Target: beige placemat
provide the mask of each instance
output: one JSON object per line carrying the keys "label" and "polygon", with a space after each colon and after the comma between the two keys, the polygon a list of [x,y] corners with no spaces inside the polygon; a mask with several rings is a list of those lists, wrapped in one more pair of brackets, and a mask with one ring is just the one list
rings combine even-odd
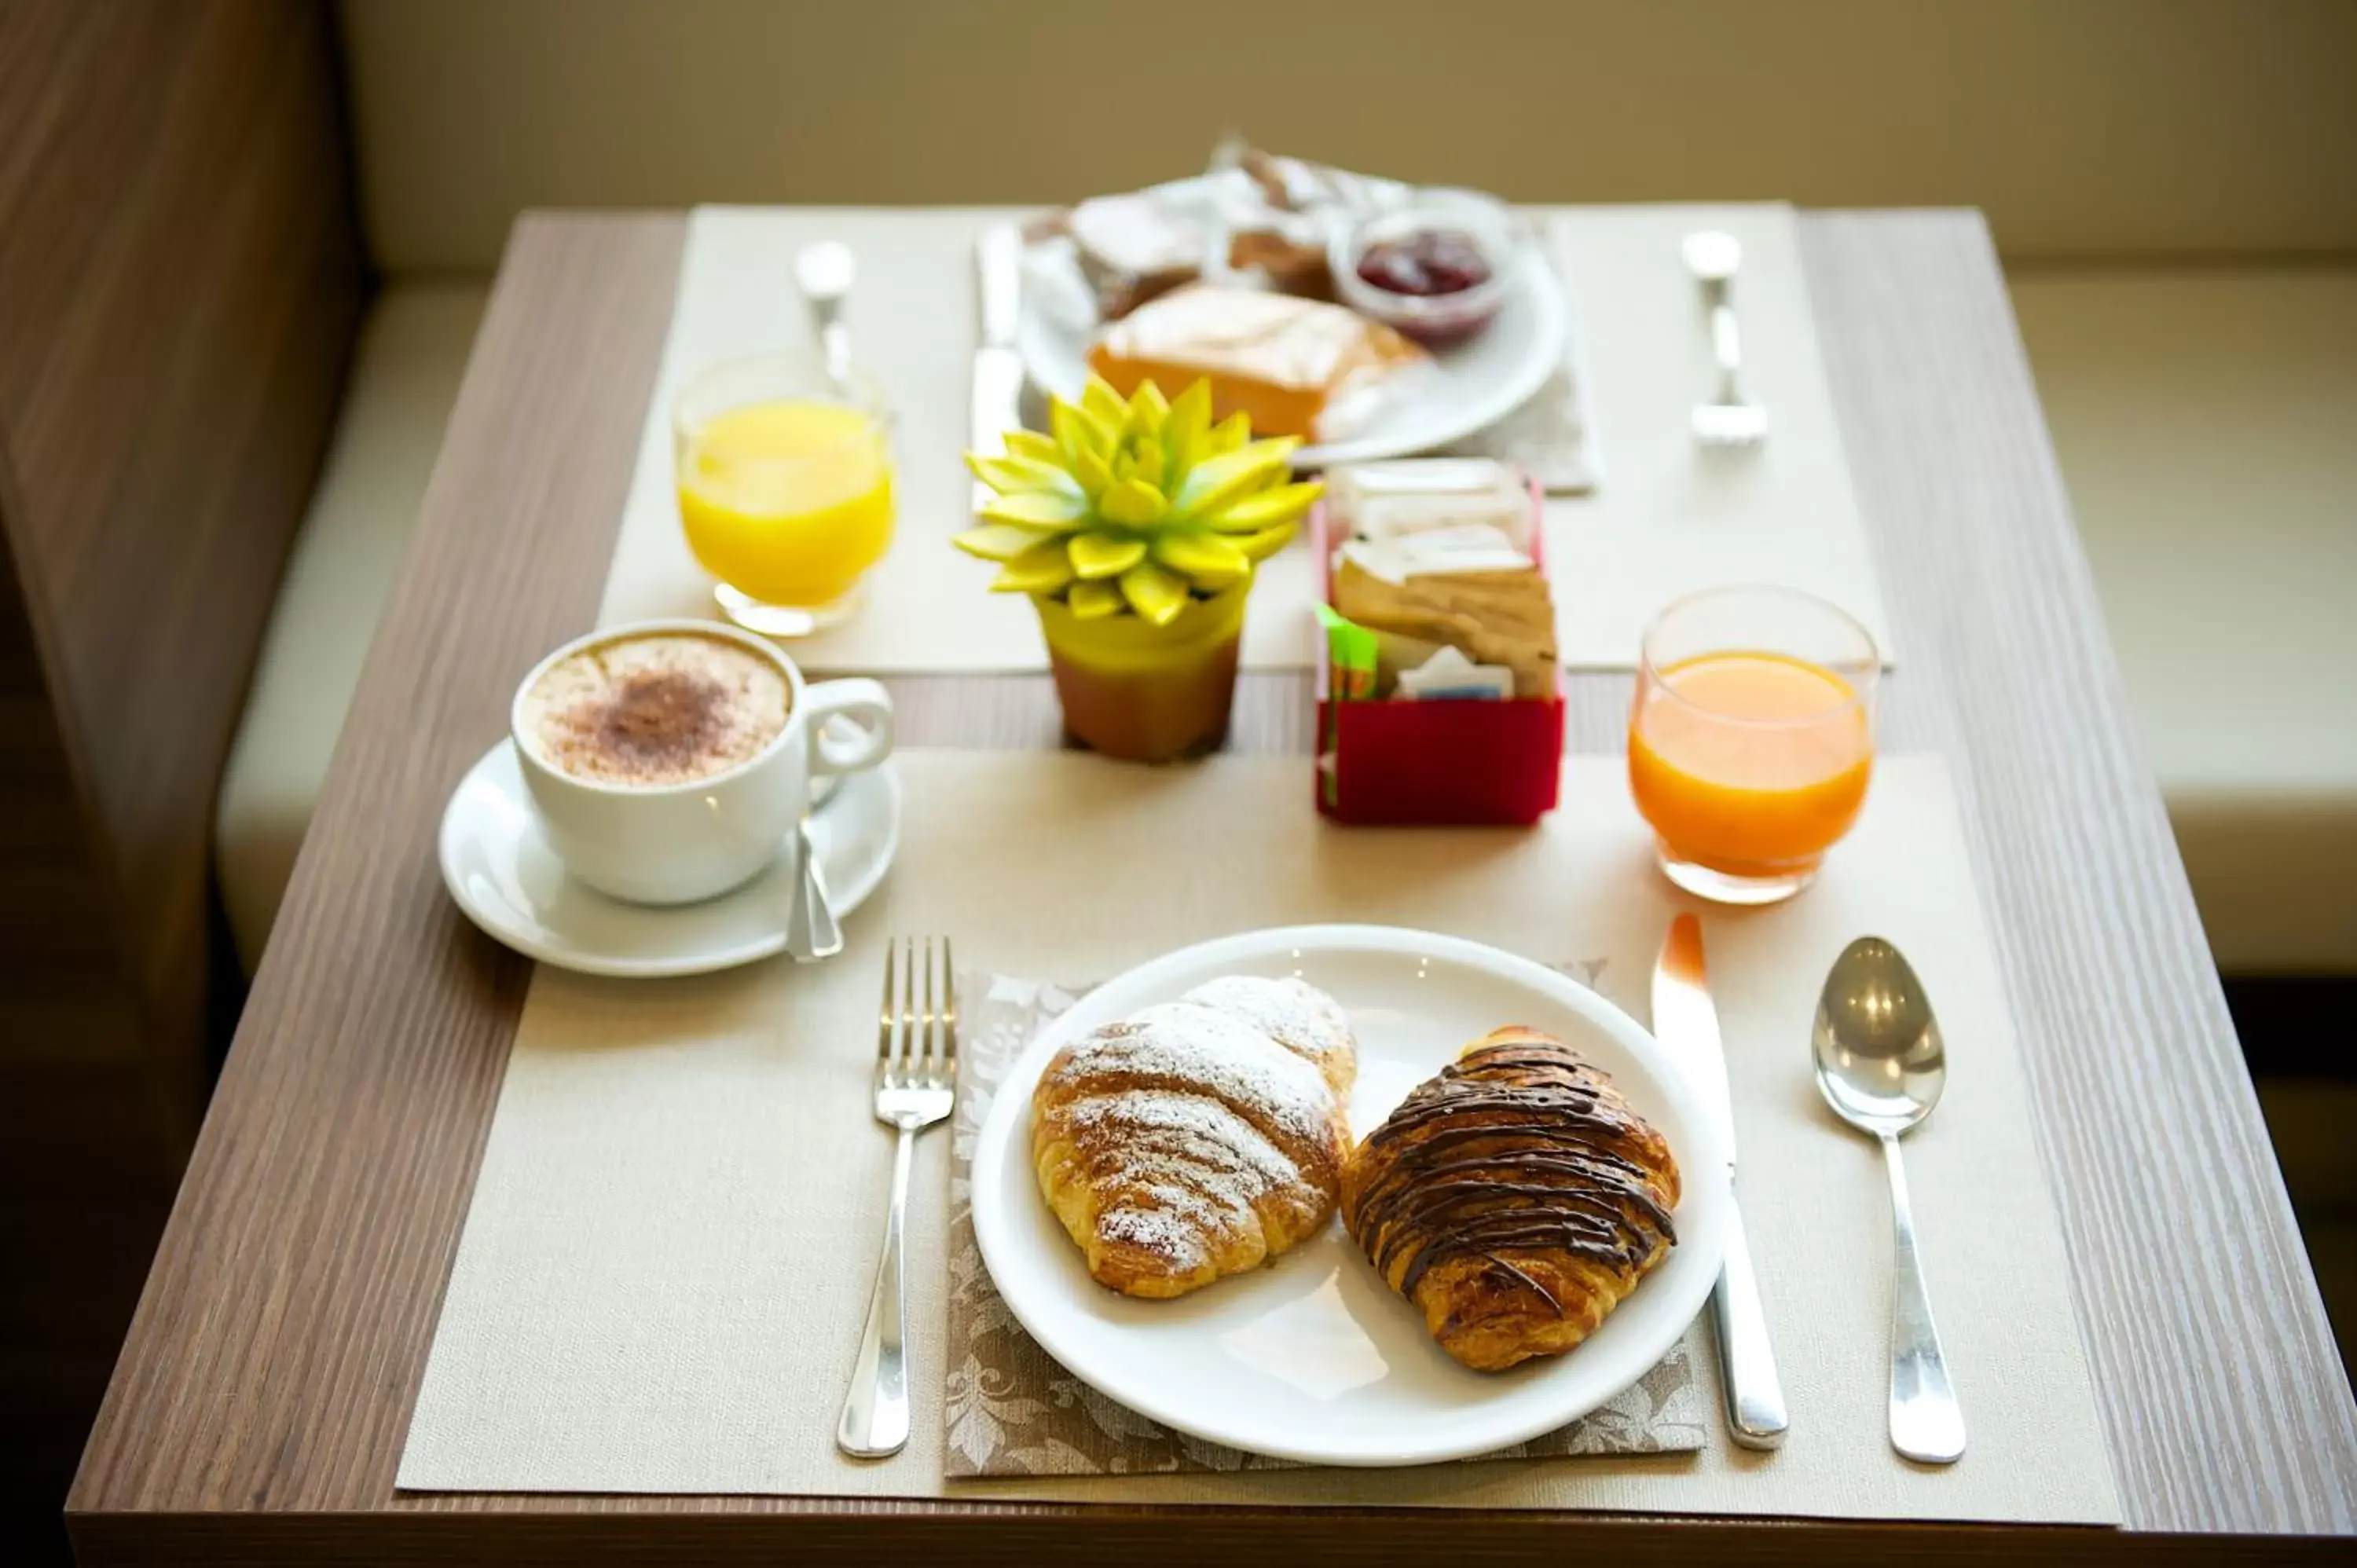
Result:
{"label": "beige placemat", "polygon": [[[973,1223],[968,1182],[975,1144],[1002,1076],[1040,1028],[1072,1004],[1076,993],[1034,980],[973,972],[960,976],[960,1096],[952,1126],[949,1194],[944,1467],[947,1477],[1126,1475],[1295,1467],[1292,1463],[1214,1444],[1161,1425],[1113,1401],[1065,1370],[1026,1333],[1000,1296],[982,1259]],[[1706,1445],[1709,1418],[1695,1367],[1704,1331],[1698,1325],[1669,1355],[1624,1391],[1577,1422],[1475,1459],[1489,1460],[1693,1452]],[[1593,987],[1600,961],[1556,962],[1555,969]]]}
{"label": "beige placemat", "polygon": [[[1609,464],[1595,494],[1548,502],[1564,658],[1573,668],[1632,669],[1642,622],[1673,594],[1705,582],[1791,582],[1844,604],[1881,636],[1886,627],[1824,382],[1791,209],[1777,206],[1578,209],[1551,225],[1553,256],[1566,279],[1578,323],[1571,368],[1496,439],[1560,488],[1579,488]],[[867,608],[848,623],[796,646],[813,671],[1027,671],[1047,668],[1035,616],[1020,597],[986,594],[987,568],[948,547],[947,537],[966,525],[971,483],[963,467],[974,332],[974,235],[1002,210],[705,207],[691,214],[670,335],[651,394],[600,619],[713,614],[709,584],[682,539],[673,486],[670,411],[674,390],[705,365],[753,352],[815,353],[791,274],[795,251],[818,238],[840,238],[856,250],[860,276],[848,310],[859,360],[888,396],[897,424],[899,537],[869,581]],[[1678,236],[1705,224],[1734,230],[1748,247],[1740,298],[1754,387],[1776,424],[1766,446],[1740,454],[1699,452],[1687,429],[1687,406],[1710,382],[1699,297],[1678,256]],[[1307,668],[1314,661],[1313,575],[1304,544],[1265,565],[1247,622],[1243,656],[1246,668]]]}
{"label": "beige placemat", "polygon": [[[1785,1447],[1763,1456],[1713,1440],[1696,1455],[1442,1466],[1373,1473],[1323,1470],[952,1482],[944,1478],[942,1270],[909,1271],[914,1436],[901,1455],[875,1465],[843,1459],[831,1441],[864,1313],[888,1182],[891,1141],[866,1114],[883,940],[891,931],[953,933],[964,963],[1015,974],[1103,976],[1175,946],[1255,926],[1340,918],[1426,926],[1534,954],[1600,957],[1605,993],[1643,1016],[1645,974],[1677,900],[1653,873],[1617,759],[1572,759],[1560,809],[1537,830],[1343,830],[1315,816],[1307,759],[1222,757],[1194,767],[1143,770],[1079,755],[915,751],[899,758],[908,803],[899,865],[848,926],[849,951],[816,970],[774,962],[692,981],[623,983],[539,971],[521,1020],[398,1473],[407,1489],[730,1493],[1603,1509],[1735,1514],[2115,1522],[2118,1515],[2072,1304],[2067,1261],[2037,1156],[2016,1045],[1944,768],[1932,758],[1887,759],[1857,830],[1809,894],[1777,910],[1706,917],[1745,1161],[1739,1186],[1794,1423]],[[1926,1471],[1894,1458],[1885,1439],[1890,1229],[1878,1150],[1832,1120],[1811,1088],[1807,1033],[1819,979],[1846,941],[1870,929],[1901,943],[1938,1000],[1952,1069],[1940,1112],[1907,1144],[1922,1253],[1973,1438],[1961,1465]],[[922,1141],[908,1240],[913,1260],[943,1255],[948,1137]]]}
{"label": "beige placemat", "polygon": [[[1550,220],[1557,255],[1585,304],[1592,375],[1587,398],[1609,475],[1593,496],[1548,503],[1548,537],[1563,658],[1573,668],[1631,668],[1644,626],[1658,608],[1684,594],[1727,584],[1777,583],[1818,595],[1858,618],[1890,660],[1894,650],[1872,553],[1857,505],[1821,349],[1792,209],[1762,205],[1588,207],[1559,209]],[[1688,425],[1692,403],[1716,384],[1701,293],[1680,255],[1683,236],[1704,228],[1731,231],[1744,249],[1733,295],[1741,328],[1744,392],[1768,411],[1768,439],[1749,448],[1698,448]]]}

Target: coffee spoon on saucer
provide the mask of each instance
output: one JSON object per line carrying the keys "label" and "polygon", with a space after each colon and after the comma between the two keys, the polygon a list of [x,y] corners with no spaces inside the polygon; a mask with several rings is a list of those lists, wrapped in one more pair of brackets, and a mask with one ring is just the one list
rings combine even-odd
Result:
{"label": "coffee spoon on saucer", "polygon": [[845,940],[834,914],[807,815],[798,826],[796,887],[790,905],[786,950],[795,962],[813,962],[840,954]]}

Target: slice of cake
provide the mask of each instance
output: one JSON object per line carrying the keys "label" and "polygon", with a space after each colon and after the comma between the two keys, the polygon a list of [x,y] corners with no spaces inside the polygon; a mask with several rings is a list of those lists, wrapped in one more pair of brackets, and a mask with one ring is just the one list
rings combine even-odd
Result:
{"label": "slice of cake", "polygon": [[1429,356],[1393,329],[1331,304],[1250,290],[1197,284],[1157,298],[1102,330],[1089,353],[1090,366],[1125,397],[1149,379],[1172,396],[1200,378],[1211,381],[1215,417],[1244,413],[1256,434],[1329,441],[1346,437],[1367,424],[1411,375],[1429,372]]}

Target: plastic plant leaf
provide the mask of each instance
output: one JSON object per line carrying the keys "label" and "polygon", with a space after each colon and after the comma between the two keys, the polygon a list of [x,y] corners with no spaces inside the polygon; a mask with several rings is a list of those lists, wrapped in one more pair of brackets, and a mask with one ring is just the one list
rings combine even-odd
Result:
{"label": "plastic plant leaf", "polygon": [[1107,580],[1078,581],[1072,584],[1067,595],[1066,605],[1076,618],[1084,621],[1102,619],[1126,613],[1128,605],[1116,583]]}
{"label": "plastic plant leaf", "polygon": [[1276,524],[1294,522],[1306,513],[1324,489],[1321,482],[1310,481],[1279,485],[1243,496],[1216,511],[1200,510],[1193,514],[1215,529],[1227,533],[1254,533]]}
{"label": "plastic plant leaf", "polygon": [[1074,574],[1083,581],[1113,578],[1138,564],[1146,555],[1148,547],[1143,540],[1100,532],[1073,535],[1069,542],[1068,554]]}
{"label": "plastic plant leaf", "polygon": [[982,559],[1001,563],[1010,563],[1042,542],[1040,532],[1005,523],[990,523],[952,535],[952,542],[956,547]]}
{"label": "plastic plant leaf", "polygon": [[1059,538],[1035,546],[1006,564],[991,585],[993,591],[1046,595],[1060,591],[1073,580],[1074,574],[1064,542]]}
{"label": "plastic plant leaf", "polygon": [[1157,487],[1142,478],[1131,478],[1118,480],[1097,499],[1099,514],[1107,521],[1131,527],[1149,527],[1163,521],[1170,509],[1166,498]]}
{"label": "plastic plant leaf", "polygon": [[1032,491],[1003,496],[979,509],[975,516],[983,521],[1034,531],[1063,529],[1080,521],[1087,516],[1088,503],[1082,496],[1044,491]]}
{"label": "plastic plant leaf", "polygon": [[1150,550],[1154,560],[1209,588],[1225,587],[1251,574],[1252,561],[1236,543],[1207,531],[1168,532],[1157,536]]}
{"label": "plastic plant leaf", "polygon": [[977,478],[1002,495],[1038,491],[1078,493],[1079,487],[1073,477],[1060,466],[1034,458],[1013,456],[985,456],[971,453],[965,455],[968,467]]}
{"label": "plastic plant leaf", "polygon": [[1254,442],[1194,467],[1174,500],[1173,511],[1179,520],[1214,519],[1241,499],[1270,484],[1286,471],[1291,453],[1298,444],[1289,437]]}
{"label": "plastic plant leaf", "polygon": [[1118,579],[1121,593],[1139,618],[1157,628],[1167,627],[1192,602],[1184,578],[1147,561],[1123,572]]}
{"label": "plastic plant leaf", "polygon": [[1080,408],[1105,428],[1109,435],[1121,430],[1125,423],[1128,411],[1126,403],[1114,388],[1101,378],[1092,375],[1084,386]]}

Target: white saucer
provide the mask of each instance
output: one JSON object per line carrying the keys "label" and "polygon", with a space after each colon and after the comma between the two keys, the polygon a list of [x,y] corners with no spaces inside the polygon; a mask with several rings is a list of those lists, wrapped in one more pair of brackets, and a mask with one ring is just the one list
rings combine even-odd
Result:
{"label": "white saucer", "polygon": [[[542,962],[587,973],[625,977],[678,976],[720,970],[766,958],[784,950],[787,902],[794,888],[782,859],[745,886],[716,898],[687,906],[649,907],[615,900],[573,881],[544,840],[531,805],[511,741],[503,739],[469,770],[448,800],[439,836],[439,858],[446,886],[468,918],[495,940]],[[901,810],[901,788],[889,761],[877,769],[846,777],[813,813],[810,826],[837,918],[849,915],[878,886],[897,850]]]}

